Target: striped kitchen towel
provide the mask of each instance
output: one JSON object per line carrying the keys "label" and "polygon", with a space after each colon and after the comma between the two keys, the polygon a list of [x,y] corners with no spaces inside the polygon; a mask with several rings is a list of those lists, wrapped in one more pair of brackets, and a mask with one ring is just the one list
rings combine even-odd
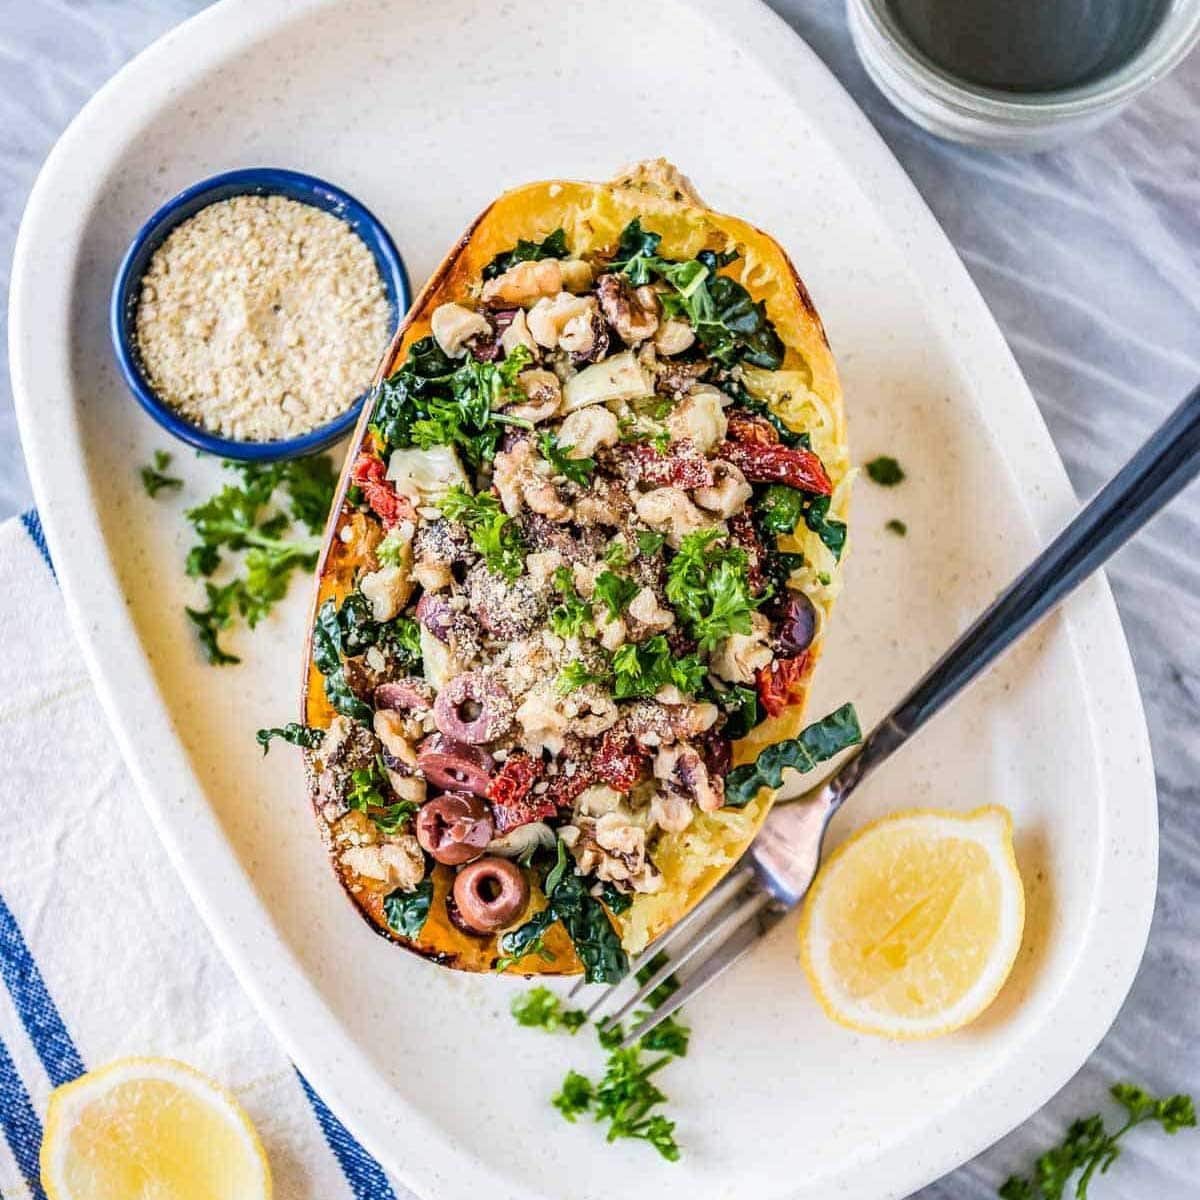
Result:
{"label": "striped kitchen towel", "polygon": [[38,517],[33,512],[0,526],[0,658],[6,683],[0,709],[3,769],[0,773],[0,1080],[0,1200],[44,1198],[38,1177],[38,1152],[49,1090],[120,1055],[159,1055],[182,1059],[233,1090],[254,1121],[266,1147],[280,1200],[403,1200],[412,1194],[388,1177],[292,1066],[252,1010],[167,863],[108,730],[69,627]]}

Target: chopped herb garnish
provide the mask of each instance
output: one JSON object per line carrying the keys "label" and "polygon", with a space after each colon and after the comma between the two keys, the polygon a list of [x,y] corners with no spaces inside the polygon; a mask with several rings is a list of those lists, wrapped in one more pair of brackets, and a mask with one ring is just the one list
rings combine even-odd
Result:
{"label": "chopped herb garnish", "polygon": [[369,817],[384,834],[393,834],[401,831],[415,814],[419,806],[411,801],[388,802],[389,786],[385,770],[377,760],[368,767],[354,770],[351,776],[351,784],[346,797],[347,806]]}
{"label": "chopped herb garnish", "polygon": [[539,1028],[552,1032],[560,1028],[566,1029],[573,1034],[586,1022],[586,1016],[582,1010],[565,1008],[560,998],[546,987],[538,986],[514,998],[511,1005],[511,1011],[518,1024],[531,1028]]}
{"label": "chopped herb garnish", "polygon": [[263,749],[264,756],[268,753],[272,739],[279,738],[293,745],[311,749],[319,747],[325,735],[325,730],[299,723],[292,722],[280,727],[260,729],[256,734],[256,740]]}
{"label": "chopped herb garnish", "polygon": [[576,660],[565,665],[556,678],[556,690],[562,695],[566,695],[587,684],[599,684],[605,682],[608,678],[607,674],[594,672],[589,669],[582,661]]}
{"label": "chopped herb garnish", "polygon": [[1140,1087],[1124,1082],[1111,1086],[1110,1093],[1126,1112],[1126,1120],[1112,1133],[1108,1133],[1102,1116],[1097,1114],[1072,1122],[1061,1144],[1043,1153],[1037,1160],[1033,1178],[1011,1176],[1000,1188],[998,1193],[1002,1200],[1061,1200],[1072,1178],[1079,1172],[1074,1189],[1076,1200],[1086,1200],[1090,1183],[1097,1173],[1104,1175],[1120,1155],[1119,1141],[1131,1130],[1144,1123],[1158,1124],[1168,1136],[1197,1124],[1192,1097],[1183,1093],[1157,1099]]}
{"label": "chopped herb garnish", "polygon": [[747,555],[740,547],[716,544],[721,532],[715,529],[702,529],[686,535],[668,566],[666,589],[666,597],[698,642],[701,650],[712,651],[720,641],[734,633],[749,634],[751,630],[751,614],[761,601],[753,595],[750,585]]}
{"label": "chopped herb garnish", "polygon": [[525,550],[518,528],[501,506],[499,500],[488,491],[473,495],[460,486],[454,486],[438,502],[438,506],[446,517],[465,526],[475,547],[483,556],[489,571],[511,582],[518,578],[523,569]]}
{"label": "chopped herb garnish", "polygon": [[610,570],[605,570],[596,579],[594,589],[595,598],[604,604],[610,620],[614,620],[623,614],[640,589],[640,585],[635,581],[616,574]]}
{"label": "chopped herb garnish", "polygon": [[562,602],[551,609],[548,619],[552,632],[564,638],[594,632],[593,616],[591,606],[577,594],[571,569],[565,565],[556,569],[552,578],[556,589],[562,597]]}
{"label": "chopped herb garnish", "polygon": [[152,498],[156,497],[162,490],[180,489],[184,483],[181,479],[164,474],[172,459],[171,454],[160,449],[153,452],[153,466],[146,465],[140,468],[140,476],[146,494]]}
{"label": "chopped herb garnish", "polygon": [[401,566],[411,554],[411,547],[412,541],[411,534],[402,534],[398,527],[388,532],[375,548],[374,553],[376,559],[381,566]]}
{"label": "chopped herb garnish", "polygon": [[906,536],[907,532],[907,524],[902,520],[893,518],[886,523],[885,528],[889,531],[901,537]]}
{"label": "chopped herb garnish", "polygon": [[618,537],[609,544],[604,553],[603,561],[609,566],[618,568],[629,564],[630,559],[630,552],[624,540]]}
{"label": "chopped herb garnish", "polygon": [[640,556],[649,558],[657,554],[665,542],[666,535],[658,532],[642,530],[637,535]]}
{"label": "chopped herb garnish", "polygon": [[278,463],[224,463],[242,475],[242,486],[226,485],[220,492],[186,514],[200,540],[187,555],[186,570],[192,576],[211,576],[222,563],[222,553],[245,551],[245,575],[221,586],[206,584],[207,609],[186,609],[211,664],[235,663],[241,660],[225,652],[217,640],[219,632],[231,626],[235,615],[242,617],[252,629],[286,593],[294,570],[312,571],[321,545],[317,536],[289,540],[283,536],[289,524],[288,513],[267,508],[278,489],[286,497],[292,517],[306,524],[314,535],[322,529],[332,501],[335,480],[331,463],[324,455]]}
{"label": "chopped herb garnish", "polygon": [[586,486],[596,467],[596,461],[592,457],[571,458],[570,453],[575,447],[571,445],[559,445],[554,437],[548,433],[543,433],[539,440],[539,447],[543,458],[550,463],[555,473],[578,485]]}
{"label": "chopped herb garnish", "polygon": [[878,456],[864,465],[870,479],[877,484],[888,487],[895,486],[904,480],[905,474],[899,463],[894,457],[886,456]]}
{"label": "chopped herb garnish", "polygon": [[589,1110],[594,1094],[593,1084],[587,1078],[578,1072],[570,1070],[564,1080],[562,1088],[551,1100],[551,1104],[557,1109],[568,1122],[574,1123],[578,1115]]}
{"label": "chopped herb garnish", "polygon": [[642,643],[625,643],[613,654],[611,662],[614,679],[614,694],[617,699],[651,696],[671,684],[685,694],[694,695],[699,689],[707,672],[704,664],[694,653],[675,658],[664,634],[660,634]]}

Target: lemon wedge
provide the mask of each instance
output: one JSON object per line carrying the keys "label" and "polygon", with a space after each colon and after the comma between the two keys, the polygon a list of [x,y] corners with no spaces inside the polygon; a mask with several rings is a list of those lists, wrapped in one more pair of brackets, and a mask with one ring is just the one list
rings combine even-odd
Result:
{"label": "lemon wedge", "polygon": [[50,1200],[216,1200],[269,1200],[272,1193],[271,1175],[263,1147],[246,1113],[232,1095],[184,1063],[167,1059],[129,1058],[119,1060],[55,1089],[50,1098],[40,1159],[43,1186]]}
{"label": "lemon wedge", "polygon": [[855,1030],[900,1039],[933,1037],[959,1029],[979,1015],[996,996],[1015,962],[1024,926],[1024,891],[1013,851],[1011,814],[997,805],[962,814],[932,810],[911,810],[893,814],[865,827],[841,846],[823,866],[806,902],[800,928],[802,963],[820,1004],[832,1019]]}

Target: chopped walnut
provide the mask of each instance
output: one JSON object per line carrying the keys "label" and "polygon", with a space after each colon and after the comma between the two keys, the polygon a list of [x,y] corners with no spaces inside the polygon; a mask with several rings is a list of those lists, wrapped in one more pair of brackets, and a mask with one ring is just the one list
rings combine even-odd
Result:
{"label": "chopped walnut", "polygon": [[551,371],[538,368],[525,370],[516,378],[517,385],[527,398],[529,403],[511,405],[505,410],[507,415],[527,420],[535,424],[553,417],[560,407],[562,397],[561,386],[557,376]]}
{"label": "chopped walnut", "polygon": [[565,417],[556,437],[559,445],[572,448],[568,453],[570,457],[578,459],[592,457],[599,448],[612,446],[617,443],[619,435],[617,419],[611,411],[599,404],[576,410]]}
{"label": "chopped walnut", "polygon": [[[541,299],[558,295],[564,288],[564,263],[553,259],[517,263],[495,278],[484,283],[481,295],[482,302],[489,307],[502,308],[517,306],[529,307]],[[577,281],[583,276],[572,267],[567,273]]]}
{"label": "chopped walnut", "polygon": [[726,438],[727,422],[722,405],[723,396],[717,389],[698,384],[672,411],[667,417],[666,425],[673,441],[690,439],[699,452],[708,455]]}
{"label": "chopped walnut", "polygon": [[566,292],[561,292],[551,299],[541,299],[530,309],[527,320],[530,331],[537,344],[549,350],[561,349],[573,354],[586,354],[591,350],[595,340],[593,321],[596,311],[596,303],[593,297],[579,297]]}
{"label": "chopped walnut", "polygon": [[768,643],[771,628],[768,620],[761,612],[753,612],[751,616],[751,634],[734,633],[719,643],[710,658],[710,669],[719,677],[732,683],[749,683],[753,681],[758,670],[771,662],[773,653]]}
{"label": "chopped walnut", "polygon": [[716,518],[698,508],[681,489],[661,487],[644,494],[636,500],[635,509],[640,519],[652,529],[665,533],[669,545],[677,550],[686,535],[697,530],[713,527],[717,523]]}
{"label": "chopped walnut", "polygon": [[626,613],[635,622],[642,640],[673,627],[675,620],[674,614],[660,604],[657,596],[651,588],[644,587],[632,598]]}
{"label": "chopped walnut", "polygon": [[406,565],[383,567],[362,577],[359,587],[363,595],[371,604],[373,620],[380,623],[392,620],[400,613],[412,595],[414,585],[410,570]]}
{"label": "chopped walnut", "polygon": [[491,325],[482,315],[456,303],[444,303],[434,310],[431,320],[432,334],[438,345],[449,358],[460,358],[466,355],[468,342],[478,336],[491,334]]}
{"label": "chopped walnut", "polygon": [[535,452],[532,441],[524,438],[510,450],[496,454],[493,466],[493,481],[505,510],[511,516],[517,516],[525,506],[555,522],[564,522],[570,519],[571,511],[560,499],[549,477],[551,466]]}
{"label": "chopped walnut", "polygon": [[669,318],[660,325],[654,337],[654,346],[658,353],[665,356],[671,356],[681,353],[691,347],[695,341],[695,334],[689,322],[678,318]]}
{"label": "chopped walnut", "polygon": [[717,460],[713,464],[714,485],[695,488],[691,494],[698,505],[722,518],[729,518],[741,511],[752,495],[752,489],[739,468],[722,460]]}
{"label": "chopped walnut", "polygon": [[605,319],[627,345],[634,345],[652,336],[658,328],[660,305],[655,289],[648,285],[634,289],[625,277],[613,274],[604,274],[598,280],[596,289],[600,307]]}

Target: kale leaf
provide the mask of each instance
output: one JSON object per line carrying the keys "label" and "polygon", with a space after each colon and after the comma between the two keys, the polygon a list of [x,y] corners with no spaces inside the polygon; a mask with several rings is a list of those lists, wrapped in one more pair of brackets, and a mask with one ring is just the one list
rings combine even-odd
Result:
{"label": "kale leaf", "polygon": [[312,653],[314,665],[324,677],[326,697],[333,708],[347,717],[369,723],[373,715],[372,709],[356,697],[346,681],[342,657],[343,635],[336,602],[331,596],[325,600],[318,611],[312,635]]}
{"label": "kale leaf", "polygon": [[473,470],[494,458],[506,424],[532,428],[529,422],[498,411],[504,404],[526,398],[515,383],[518,373],[533,360],[527,348],[519,346],[500,363],[481,362],[470,356],[460,363],[446,356],[431,336],[414,343],[403,366],[380,384],[375,394],[371,429],[385,455],[395,447],[448,445],[458,449]]}
{"label": "kale leaf", "polygon": [[570,257],[564,231],[560,226],[540,242],[520,238],[512,250],[496,255],[484,268],[482,274],[483,280],[490,280],[502,274],[511,267],[524,261],[538,261],[549,258],[564,259]]}
{"label": "kale leaf", "polygon": [[637,217],[622,232],[611,270],[623,272],[633,286],[641,286],[659,277],[675,290],[662,298],[664,313],[668,316],[686,315],[706,356],[727,367],[743,361],[772,370],[778,369],[784,361],[785,347],[765,313],[765,302],[755,302],[746,288],[728,276],[719,275],[717,270],[733,261],[737,254],[703,251],[694,260],[676,261],[663,259],[656,254],[662,237],[643,229]]}
{"label": "kale leaf", "polygon": [[426,877],[411,893],[397,889],[386,896],[383,901],[384,916],[390,929],[400,936],[410,939],[419,937],[429,913],[433,895],[433,880]]}
{"label": "kale leaf", "polygon": [[281,727],[265,728],[257,731],[256,740],[263,749],[264,756],[268,753],[272,739],[279,738],[294,745],[309,749],[320,747],[325,735],[325,730],[299,723],[291,722]]}
{"label": "kale leaf", "polygon": [[733,769],[725,779],[725,800],[728,807],[741,808],[753,800],[762,788],[778,789],[782,784],[784,769],[789,767],[801,772],[811,770],[815,765],[832,757],[844,749],[861,741],[862,735],[854,705],[848,703],[803,730],[798,736],[767,747],[760,752],[756,761]]}

